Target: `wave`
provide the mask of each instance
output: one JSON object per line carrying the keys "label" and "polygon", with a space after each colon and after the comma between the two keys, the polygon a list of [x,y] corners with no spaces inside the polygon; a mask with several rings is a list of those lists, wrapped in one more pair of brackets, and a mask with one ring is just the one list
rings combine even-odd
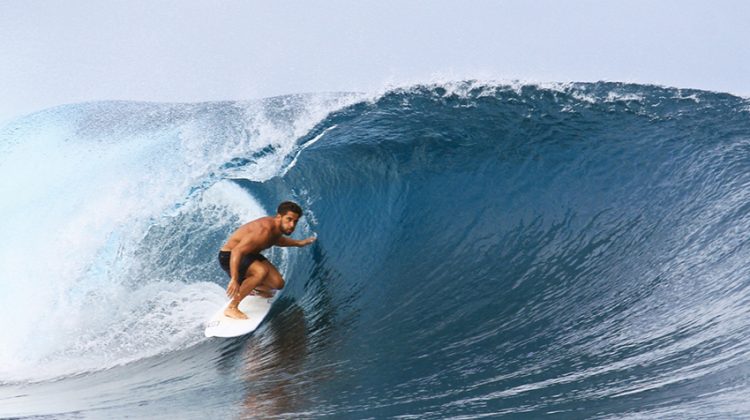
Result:
{"label": "wave", "polygon": [[352,95],[298,95],[245,103],[157,104],[122,102],[93,103],[58,107],[22,118],[4,127],[0,133],[3,204],[0,230],[4,232],[4,244],[0,249],[3,278],[0,328],[11,338],[0,351],[0,380],[39,380],[106,368],[160,353],[185,348],[202,340],[199,325],[224,300],[213,261],[216,244],[238,221],[258,217],[266,212],[251,196],[221,179],[232,174],[260,180],[272,176],[282,160],[295,146],[294,140],[330,110],[352,100]]}
{"label": "wave", "polygon": [[[28,380],[100,369],[201,343],[200,323],[222,299],[223,278],[214,260],[216,248],[237,223],[270,212],[281,199],[295,199],[306,209],[302,234],[317,233],[317,244],[303,251],[275,250],[269,255],[287,277],[279,313],[300,307],[314,365],[340,366],[334,384],[299,391],[327,396],[316,412],[384,416],[436,413],[446,416],[556,412],[585,416],[615,414],[668,415],[688,408],[693,412],[744,412],[738,390],[745,390],[750,348],[747,344],[748,293],[748,196],[750,192],[750,114],[747,99],[720,93],[619,83],[516,85],[459,82],[394,89],[372,98],[361,95],[292,96],[251,103],[163,104],[97,103],[58,108],[22,119],[3,128],[0,167],[6,198],[2,228],[8,239],[0,250],[4,276],[0,327],[13,338],[0,358],[17,362],[0,370],[1,380]],[[44,371],[29,372],[42,361]]]}

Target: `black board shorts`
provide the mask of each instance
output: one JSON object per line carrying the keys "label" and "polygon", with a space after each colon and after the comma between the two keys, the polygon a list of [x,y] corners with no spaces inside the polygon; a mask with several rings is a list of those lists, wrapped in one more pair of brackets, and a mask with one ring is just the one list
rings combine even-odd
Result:
{"label": "black board shorts", "polygon": [[[243,256],[240,262],[238,281],[239,285],[243,283],[248,267],[255,261],[267,261],[267,258],[261,254],[257,253],[251,253]],[[231,277],[229,264],[231,252],[227,251],[220,251],[218,257],[221,268]]]}

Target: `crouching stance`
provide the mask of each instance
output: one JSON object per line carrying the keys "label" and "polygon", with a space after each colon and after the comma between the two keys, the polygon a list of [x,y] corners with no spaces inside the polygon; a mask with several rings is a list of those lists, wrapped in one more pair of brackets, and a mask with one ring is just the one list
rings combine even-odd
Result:
{"label": "crouching stance", "polygon": [[282,289],[285,283],[279,272],[260,252],[273,246],[288,247],[294,246],[299,247],[309,245],[315,241],[315,236],[302,240],[294,240],[285,236],[293,233],[302,214],[300,206],[292,202],[283,202],[278,207],[276,215],[259,218],[244,225],[235,231],[221,248],[219,254],[219,262],[221,266],[229,275],[230,279],[227,289],[227,296],[232,299],[225,312],[226,316],[239,319],[247,319],[246,315],[237,308],[239,304],[248,294],[253,293],[266,297],[272,297],[275,290]]}

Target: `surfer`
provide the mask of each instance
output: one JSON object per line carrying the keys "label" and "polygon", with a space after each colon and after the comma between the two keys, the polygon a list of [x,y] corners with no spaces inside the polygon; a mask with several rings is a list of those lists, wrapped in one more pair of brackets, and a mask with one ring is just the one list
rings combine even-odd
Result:
{"label": "surfer", "polygon": [[265,297],[273,297],[273,290],[283,289],[285,283],[279,272],[260,252],[273,246],[288,247],[302,247],[312,243],[317,239],[313,237],[302,240],[296,240],[285,237],[293,233],[302,214],[302,208],[296,203],[285,201],[278,206],[276,215],[259,218],[243,225],[235,231],[221,248],[219,254],[219,262],[222,268],[231,277],[227,289],[227,296],[232,299],[224,313],[228,317],[245,320],[247,316],[237,308],[243,298],[252,293]]}

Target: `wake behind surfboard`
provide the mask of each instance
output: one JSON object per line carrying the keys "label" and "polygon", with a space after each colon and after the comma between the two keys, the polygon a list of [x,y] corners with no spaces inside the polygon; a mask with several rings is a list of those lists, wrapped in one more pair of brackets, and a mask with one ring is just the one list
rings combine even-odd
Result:
{"label": "wake behind surfboard", "polygon": [[235,319],[225,316],[224,311],[230,302],[228,302],[221,308],[208,320],[204,333],[206,337],[237,337],[254,331],[260,324],[270,310],[273,300],[255,295],[249,295],[242,300],[239,305],[239,309],[247,315],[248,319]]}

